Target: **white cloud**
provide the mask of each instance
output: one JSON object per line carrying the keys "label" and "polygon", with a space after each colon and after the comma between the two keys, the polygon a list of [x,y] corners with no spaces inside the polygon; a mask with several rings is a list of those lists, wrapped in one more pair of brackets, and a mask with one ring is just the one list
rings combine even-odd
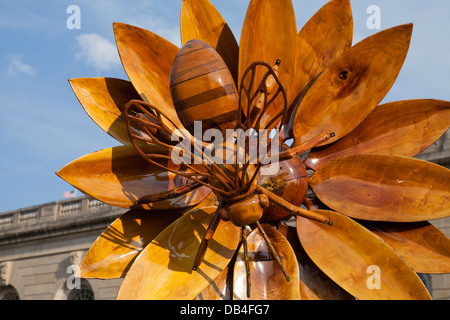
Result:
{"label": "white cloud", "polygon": [[15,54],[13,55],[7,56],[9,61],[7,75],[14,75],[23,74],[32,76],[36,75],[36,68],[33,67],[23,62],[25,56],[22,54]]}
{"label": "white cloud", "polygon": [[89,34],[82,34],[76,38],[80,47],[80,51],[75,54],[76,59],[83,59],[86,64],[95,68],[99,71],[107,71],[115,68],[121,65],[120,59],[115,45],[106,39],[99,35],[94,33]]}

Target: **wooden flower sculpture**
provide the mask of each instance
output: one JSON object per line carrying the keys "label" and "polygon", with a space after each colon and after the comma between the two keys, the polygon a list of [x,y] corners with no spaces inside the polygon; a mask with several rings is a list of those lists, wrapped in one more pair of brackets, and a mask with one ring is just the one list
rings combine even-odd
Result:
{"label": "wooden flower sculpture", "polygon": [[[103,232],[89,250],[81,266],[80,275],[86,278],[124,278],[118,295],[118,299],[353,299],[430,299],[429,293],[416,273],[446,273],[450,271],[450,239],[426,221],[450,216],[450,173],[447,168],[412,158],[436,141],[450,126],[450,102],[434,100],[409,100],[379,105],[395,81],[407,54],[412,32],[411,23],[382,31],[352,46],[353,23],[349,0],[332,0],[316,13],[298,33],[291,0],[251,0],[238,44],[222,17],[208,0],[183,0],[181,14],[182,49],[151,32],[121,23],[114,24],[117,45],[124,67],[131,82],[107,78],[71,79],[70,83],[84,108],[94,121],[123,145],[86,155],[62,168],[57,174],[82,192],[109,204],[130,209]],[[262,172],[275,164],[276,170],[269,174]],[[272,132],[265,144],[260,138]],[[235,132],[247,133],[242,141]]]}

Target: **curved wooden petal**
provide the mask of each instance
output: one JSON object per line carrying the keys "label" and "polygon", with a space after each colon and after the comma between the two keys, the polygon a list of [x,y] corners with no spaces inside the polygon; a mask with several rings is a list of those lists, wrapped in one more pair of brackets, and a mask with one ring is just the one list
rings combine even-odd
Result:
{"label": "curved wooden petal", "polygon": [[154,300],[189,300],[194,298],[200,293],[224,270],[234,254],[239,242],[240,234],[239,229],[230,222],[221,221],[218,226],[206,252],[203,262],[196,271],[191,270],[202,238],[217,207],[205,207],[188,213],[173,223],[160,234],[142,251],[129,270],[122,284],[118,294],[118,299],[127,300],[143,299]]}
{"label": "curved wooden petal", "polygon": [[353,20],[350,2],[349,0],[332,0],[322,7],[303,27],[297,35],[295,77],[292,83],[293,87],[291,101],[295,98],[300,91],[314,78],[328,66],[334,59],[338,57],[352,45],[353,33]]}
{"label": "curved wooden petal", "polygon": [[[299,280],[300,296],[301,300],[354,300],[354,297],[344,290],[333,281],[314,264],[300,244],[296,230],[294,227],[289,227],[285,225],[282,229],[286,229],[286,237],[290,243],[296,254],[298,263],[300,279]],[[284,233],[279,227],[280,232]]]}
{"label": "curved wooden petal", "polygon": [[[278,71],[279,78],[286,88],[288,97],[290,97],[290,90],[294,75],[295,63],[295,48],[297,32],[294,9],[291,0],[282,0],[278,1],[268,0],[252,0],[249,5],[242,30],[240,39],[239,58],[239,80],[240,82],[246,70],[254,61],[264,61],[273,66],[276,62],[278,58],[281,61]],[[282,103],[277,102],[266,110],[268,118],[265,122],[269,121],[274,116],[283,108]],[[264,75],[261,71],[256,73],[256,80],[258,84]]]}
{"label": "curved wooden petal", "polygon": [[[96,240],[90,248],[80,265],[79,276],[85,278],[92,278],[111,279],[124,277],[129,268],[136,257],[157,235],[173,222],[184,214],[189,209],[162,210],[130,210],[114,221]],[[194,209],[209,206],[214,206],[216,197],[211,192],[207,197],[198,204]]]}
{"label": "curved wooden petal", "polygon": [[[142,157],[137,152],[132,146],[122,146],[102,150],[84,156],[70,163],[58,171],[57,175],[84,193],[106,203],[123,208],[139,208],[134,205],[137,200],[150,195],[168,191],[186,184],[186,179],[172,173],[148,162]],[[173,199],[160,201],[149,204],[145,204],[138,206],[146,209],[168,209],[183,208],[194,205],[206,197],[211,189],[203,187]],[[149,145],[144,148],[153,153],[167,154],[167,152],[154,145]],[[184,166],[178,166],[165,159],[165,163],[179,172],[187,171]]]}
{"label": "curved wooden petal", "polygon": [[330,208],[344,214],[358,219],[397,222],[411,222],[438,219],[450,215],[450,171],[444,167],[424,161],[411,158],[396,156],[370,155],[355,155],[337,159],[319,168],[312,176],[310,180],[310,186],[318,198]]}
{"label": "curved wooden petal", "polygon": [[[129,25],[121,23],[114,23],[114,29],[116,42],[122,63],[127,74],[133,85],[144,101],[156,106],[162,110],[167,118],[175,124],[178,128],[182,128],[180,121],[172,103],[171,94],[169,89],[171,68],[178,52],[179,48],[168,41],[149,31]],[[173,129],[169,122],[169,126]]]}
{"label": "curved wooden petal", "polygon": [[181,216],[184,211],[179,209],[177,210],[151,211],[145,210],[130,210],[112,223],[96,240],[87,253],[80,267],[80,277],[87,278],[92,278],[111,279],[124,277],[134,259],[145,247],[149,243],[162,231],[170,224]]}
{"label": "curved wooden petal", "polygon": [[322,144],[328,144],[342,138],[362,122],[380,102],[391,88],[399,73],[405,59],[409,46],[412,30],[412,24],[407,24],[382,31],[361,41],[332,62],[317,78],[301,101],[295,114],[294,129],[295,145],[301,144],[311,139],[333,132],[336,136]]}
{"label": "curved wooden petal", "polygon": [[[294,251],[284,236],[274,228],[267,224],[261,225],[271,241],[283,264],[290,278],[289,283],[285,278],[278,264],[271,254],[267,244],[258,229],[253,230],[247,237],[251,283],[250,300],[297,300],[300,298],[299,291],[299,277],[297,260]],[[234,269],[233,293],[234,299],[243,300],[247,300],[247,294],[246,271],[243,246],[241,246],[236,261]]]}
{"label": "curved wooden petal", "polygon": [[181,11],[181,39],[183,47],[189,40],[196,39],[201,40],[209,45],[217,51],[225,62],[232,75],[237,87],[238,85],[238,70],[239,48],[238,44],[231,30],[217,9],[213,6],[209,0],[183,0]]}
{"label": "curved wooden petal", "polygon": [[122,110],[126,103],[134,99],[140,99],[139,95],[134,88],[132,84],[128,81],[110,78],[80,78],[69,80],[71,86],[82,106],[96,124],[115,139],[124,144],[131,144],[128,135],[126,124],[122,117]]}
{"label": "curved wooden petal", "polygon": [[198,296],[193,299],[196,300],[231,300],[232,294],[231,289],[232,291],[232,279],[230,276],[230,271],[228,266],[214,279],[214,281],[209,284]]}
{"label": "curved wooden petal", "polygon": [[348,155],[361,154],[373,154],[396,155],[412,157],[426,149],[443,135],[450,126],[450,102],[438,100],[423,100],[419,99],[388,103],[378,106],[362,123],[346,136],[332,144],[324,147],[312,150],[305,162],[307,166],[315,170],[331,160]]}
{"label": "curved wooden petal", "polygon": [[305,218],[297,217],[297,231],[301,244],[314,263],[334,281],[351,294],[361,300],[371,299],[378,300],[409,300],[413,299],[426,300],[431,298],[426,288],[418,276],[391,247],[374,234],[351,219],[335,212],[322,210],[315,211],[325,216],[333,222],[332,227]]}
{"label": "curved wooden petal", "polygon": [[369,222],[363,224],[370,230],[385,241],[396,250],[401,257],[418,273],[426,273],[437,274],[450,272],[450,239],[436,227],[427,222],[407,223]]}

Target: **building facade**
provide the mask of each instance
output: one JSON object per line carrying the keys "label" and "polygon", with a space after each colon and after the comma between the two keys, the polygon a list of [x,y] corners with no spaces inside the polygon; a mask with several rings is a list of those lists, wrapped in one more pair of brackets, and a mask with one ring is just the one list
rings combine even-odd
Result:
{"label": "building facade", "polygon": [[[0,213],[0,300],[58,300],[97,299],[102,300],[115,299],[122,280],[105,280],[79,279],[75,277],[77,267],[92,244],[105,228],[127,210],[110,206],[99,201],[88,197],[80,197],[8,212]],[[425,160],[450,168],[450,135],[448,131],[443,137],[418,157]],[[450,300],[450,274],[442,275],[421,275],[433,298]],[[450,238],[450,218],[431,221]]]}
{"label": "building facade", "polygon": [[85,254],[92,244],[105,228],[126,210],[107,205],[97,200],[86,197],[81,197],[0,214],[0,299],[47,300],[73,299],[115,299],[121,280],[111,280],[107,281],[75,278],[75,273]]}

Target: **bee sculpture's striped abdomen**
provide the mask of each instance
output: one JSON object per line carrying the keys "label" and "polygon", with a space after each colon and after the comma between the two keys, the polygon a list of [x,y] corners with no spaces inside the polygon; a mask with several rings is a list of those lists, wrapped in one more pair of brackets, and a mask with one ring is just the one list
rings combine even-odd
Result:
{"label": "bee sculpture's striped abdomen", "polygon": [[199,40],[191,40],[181,49],[176,58],[171,72],[170,83],[171,92],[175,108],[183,124],[189,131],[193,132],[194,125],[194,121],[202,121],[203,131],[209,128],[215,128],[223,130],[229,128],[234,128],[236,121],[236,114],[238,107],[238,97],[236,88],[232,77],[225,63],[217,52],[211,47],[205,43]]}

